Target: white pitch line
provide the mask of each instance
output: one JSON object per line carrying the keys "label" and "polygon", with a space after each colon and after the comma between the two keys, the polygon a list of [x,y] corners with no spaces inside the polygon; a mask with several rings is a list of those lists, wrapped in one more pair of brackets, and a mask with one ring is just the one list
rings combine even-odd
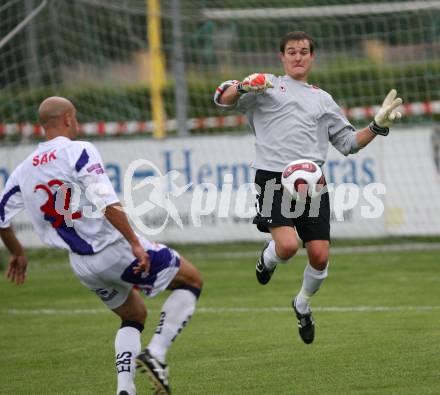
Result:
{"label": "white pitch line", "polygon": [[1,310],[0,313],[10,315],[90,315],[101,314],[110,312],[110,310],[102,308],[104,309],[70,309],[72,310],[64,309],[34,309],[30,310],[20,309],[15,309]]}
{"label": "white pitch line", "polygon": [[[314,307],[313,312],[346,313],[365,313],[388,312],[423,312],[427,311],[440,310],[440,306],[357,306],[335,307]],[[0,310],[0,314],[13,315],[89,315],[104,314],[109,312],[109,309],[101,309],[36,309],[28,310],[22,309],[12,309]],[[212,313],[216,314],[223,313],[277,313],[292,312],[292,308],[286,307],[263,307],[259,308],[237,307],[201,307],[196,310],[197,313]]]}
{"label": "white pitch line", "polygon": [[[397,252],[408,251],[412,252],[421,251],[435,251],[440,250],[440,243],[410,243],[406,244],[371,245],[360,246],[331,247],[331,254],[335,255],[338,254],[368,253],[387,252]],[[249,258],[253,257],[258,258],[261,251],[259,249],[254,251],[227,251],[223,252],[219,251],[215,252],[188,252],[186,255],[190,256],[195,259],[214,258]],[[306,256],[306,250],[304,249],[300,249],[295,256]]]}
{"label": "white pitch line", "polygon": [[[440,306],[353,306],[349,307],[314,307],[313,312],[325,312],[348,313],[353,312],[357,313],[368,312],[407,312],[413,311],[418,312],[425,311],[440,310]],[[195,311],[205,313],[249,313],[272,312],[289,312],[294,311],[289,307],[245,308],[247,307],[225,308],[220,307],[218,308],[200,308]]]}

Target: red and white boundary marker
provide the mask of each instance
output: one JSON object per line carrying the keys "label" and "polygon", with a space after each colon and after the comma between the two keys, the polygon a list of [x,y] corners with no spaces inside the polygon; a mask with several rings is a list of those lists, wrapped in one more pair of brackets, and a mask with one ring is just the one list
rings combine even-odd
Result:
{"label": "red and white boundary marker", "polygon": [[[150,134],[154,131],[154,125],[152,121],[126,121],[122,122],[95,122],[80,124],[80,134],[87,136],[109,136],[143,134],[145,133]],[[242,115],[232,115],[228,116],[197,118],[188,119],[188,130],[193,130],[228,127],[237,127],[246,124],[246,118]],[[24,123],[12,124],[0,124],[0,137],[4,136],[21,135],[27,137],[41,137],[43,133],[41,126],[37,124]],[[440,114],[440,101],[434,101],[430,102],[419,102],[403,104],[401,110],[404,116],[411,116]],[[378,106],[366,106],[345,109],[345,113],[348,118],[352,120],[371,119],[380,107]],[[168,120],[166,123],[166,131],[172,131],[177,129],[177,124],[176,120]]]}

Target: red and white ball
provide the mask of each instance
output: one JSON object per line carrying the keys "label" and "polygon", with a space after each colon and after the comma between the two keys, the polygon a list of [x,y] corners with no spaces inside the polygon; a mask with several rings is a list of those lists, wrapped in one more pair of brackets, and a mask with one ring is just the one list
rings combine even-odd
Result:
{"label": "red and white ball", "polygon": [[290,162],[284,169],[281,178],[281,182],[284,188],[294,200],[298,200],[303,201],[307,199],[307,197],[314,198],[320,194],[325,183],[325,179],[321,169],[315,162],[305,159],[301,159]]}

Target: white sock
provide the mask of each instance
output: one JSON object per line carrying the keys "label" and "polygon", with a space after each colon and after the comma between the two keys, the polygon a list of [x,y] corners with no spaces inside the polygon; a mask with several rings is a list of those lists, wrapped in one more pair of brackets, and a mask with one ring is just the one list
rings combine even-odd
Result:
{"label": "white sock", "polygon": [[274,268],[278,263],[283,262],[287,262],[287,260],[285,261],[276,254],[275,245],[275,241],[271,239],[268,246],[265,250],[263,254],[264,265],[270,270]]}
{"label": "white sock", "polygon": [[184,289],[177,289],[172,292],[163,305],[158,325],[155,333],[147,347],[151,354],[162,363],[165,363],[166,354],[170,346],[176,337],[187,324],[195,310],[195,306],[197,301],[195,294],[188,290]]}
{"label": "white sock", "polygon": [[136,395],[136,390],[134,380],[136,369],[135,359],[141,350],[140,331],[133,327],[127,326],[119,329],[116,335],[115,342],[116,365],[117,377],[117,394],[123,390],[127,391],[131,395]]}
{"label": "white sock", "polygon": [[301,313],[307,313],[310,309],[309,302],[310,304],[310,297],[318,291],[321,285],[327,276],[328,272],[328,262],[325,269],[321,271],[315,269],[308,263],[304,271],[304,275],[303,280],[302,287],[300,291],[296,297],[296,306],[297,310]]}

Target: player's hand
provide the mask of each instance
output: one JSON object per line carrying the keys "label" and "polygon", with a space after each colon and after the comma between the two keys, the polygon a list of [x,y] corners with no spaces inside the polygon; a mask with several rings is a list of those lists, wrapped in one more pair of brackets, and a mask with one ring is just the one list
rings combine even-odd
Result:
{"label": "player's hand", "polygon": [[273,88],[272,83],[266,78],[265,74],[259,73],[255,73],[248,76],[241,82],[237,86],[237,92],[241,93],[241,94],[249,92],[253,92],[260,93],[265,92],[269,88]]}
{"label": "player's hand", "polygon": [[393,88],[387,95],[383,102],[382,106],[374,118],[374,121],[371,122],[369,126],[370,130],[374,133],[386,136],[389,132],[389,127],[397,120],[401,118],[402,114],[397,111],[397,107],[402,104],[402,99],[397,97],[397,91]]}
{"label": "player's hand", "polygon": [[6,275],[8,279],[12,282],[14,282],[18,285],[24,283],[26,277],[26,273],[27,265],[28,264],[27,259],[25,255],[12,255],[9,260],[9,263]]}
{"label": "player's hand", "polygon": [[376,115],[374,119],[376,123],[379,127],[388,127],[392,125],[395,120],[401,119],[401,113],[396,110],[398,106],[402,104],[402,98],[396,98],[398,92],[393,88],[387,95],[383,102],[382,107]]}
{"label": "player's hand", "polygon": [[137,274],[141,272],[148,273],[150,268],[150,260],[148,254],[141,245],[140,243],[136,243],[132,245],[132,251],[134,255],[138,260],[138,264],[133,269],[133,273]]}

